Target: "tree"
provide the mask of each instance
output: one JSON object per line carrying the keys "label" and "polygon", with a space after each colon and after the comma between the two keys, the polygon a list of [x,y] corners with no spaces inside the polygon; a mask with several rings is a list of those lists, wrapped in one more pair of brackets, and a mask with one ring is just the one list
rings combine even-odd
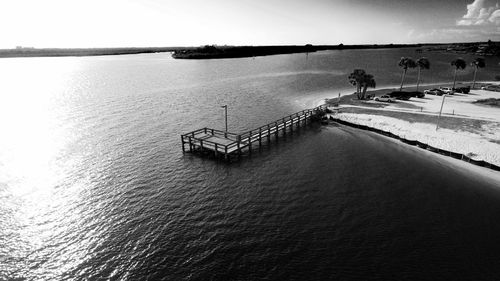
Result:
{"label": "tree", "polygon": [[467,64],[466,63],[462,58],[457,58],[451,62],[451,65],[455,67],[454,78],[453,86],[452,90],[453,89],[455,88],[456,80],[456,75],[458,70],[461,69],[461,70],[465,69]]}
{"label": "tree", "polygon": [[350,83],[354,86],[356,86],[356,90],[357,98],[361,100],[365,98],[366,91],[368,87],[372,87],[375,88],[376,84],[374,77],[370,74],[367,74],[365,70],[361,69],[355,69],[349,76],[348,78]]}
{"label": "tree", "polygon": [[416,63],[412,58],[408,57],[402,57],[398,63],[399,67],[403,68],[401,84],[400,89],[401,92],[403,87],[405,77],[407,72],[408,68],[414,68],[416,67]]}
{"label": "tree", "polygon": [[478,68],[484,68],[486,66],[485,61],[483,58],[476,58],[472,63],[471,61],[471,66],[475,67],[474,68],[474,72],[473,83],[472,88],[474,89],[476,81],[476,76]]}
{"label": "tree", "polygon": [[417,81],[416,90],[418,93],[419,85],[420,81],[421,69],[429,69],[430,67],[430,63],[428,59],[424,57],[420,57],[416,62],[416,64],[418,68],[418,76]]}
{"label": "tree", "polygon": [[376,82],[373,75],[369,74],[367,74],[363,77],[362,84],[361,82],[363,90],[362,93],[362,99],[364,99],[368,87],[375,88],[376,86]]}

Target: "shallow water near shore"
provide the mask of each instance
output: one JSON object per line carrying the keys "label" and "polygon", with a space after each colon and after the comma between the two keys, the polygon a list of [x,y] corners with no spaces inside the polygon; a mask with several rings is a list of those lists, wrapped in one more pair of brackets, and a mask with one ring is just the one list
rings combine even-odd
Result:
{"label": "shallow water near shore", "polygon": [[[499,274],[500,196],[498,177],[453,162],[371,133],[339,126],[305,128],[230,165],[212,160],[181,153],[180,134],[202,127],[224,128],[222,104],[229,104],[229,130],[236,132],[251,129],[301,109],[297,100],[314,93],[348,87],[346,77],[353,68],[362,67],[380,77],[379,85],[397,83],[400,74],[395,64],[409,50],[363,50],[304,54],[230,60],[181,61],[171,59],[168,54],[158,54],[73,58],[2,59],[0,73],[7,79],[1,84],[0,127],[2,134],[0,145],[0,279],[69,280],[107,279],[118,280],[148,279],[153,280],[322,280],[336,278],[344,280],[443,280],[492,280]],[[425,82],[440,82],[447,77],[446,55]],[[488,71],[478,73],[487,80]]]}

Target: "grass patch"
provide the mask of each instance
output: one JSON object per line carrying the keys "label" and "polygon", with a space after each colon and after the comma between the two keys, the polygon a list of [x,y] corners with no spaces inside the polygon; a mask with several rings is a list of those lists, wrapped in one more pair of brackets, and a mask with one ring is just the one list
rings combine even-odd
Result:
{"label": "grass patch", "polygon": [[[418,114],[416,113],[404,112],[384,111],[367,109],[357,108],[343,108],[338,112],[353,113],[366,114],[384,116],[395,118],[412,123],[421,123],[436,124],[437,120],[437,115]],[[464,131],[474,133],[479,133],[484,131],[483,125],[499,124],[496,122],[466,118],[441,116],[439,127],[457,131]]]}
{"label": "grass patch", "polygon": [[489,98],[487,99],[483,99],[475,101],[474,103],[477,104],[492,106],[496,107],[500,107],[500,98]]}

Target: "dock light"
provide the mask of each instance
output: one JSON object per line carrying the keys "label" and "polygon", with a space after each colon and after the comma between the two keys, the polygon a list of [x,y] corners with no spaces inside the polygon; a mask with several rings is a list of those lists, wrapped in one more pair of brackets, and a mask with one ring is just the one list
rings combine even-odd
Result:
{"label": "dock light", "polygon": [[225,109],[225,132],[229,131],[228,130],[227,114],[227,107],[229,106],[225,105],[220,107]]}

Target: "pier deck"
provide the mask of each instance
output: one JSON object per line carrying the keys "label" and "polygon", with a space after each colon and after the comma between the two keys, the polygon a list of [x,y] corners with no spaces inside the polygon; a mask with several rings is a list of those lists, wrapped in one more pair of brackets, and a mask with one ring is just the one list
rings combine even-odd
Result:
{"label": "pier deck", "polygon": [[222,156],[227,160],[232,154],[240,155],[244,151],[251,153],[252,144],[257,142],[261,147],[263,140],[271,141],[271,137],[279,138],[280,130],[285,137],[287,130],[293,131],[295,126],[297,128],[302,125],[306,125],[317,110],[321,110],[322,106],[311,109],[307,109],[290,115],[255,129],[239,134],[224,131],[205,127],[186,134],[181,135],[182,148],[183,152],[208,152],[212,153],[217,157]]}

